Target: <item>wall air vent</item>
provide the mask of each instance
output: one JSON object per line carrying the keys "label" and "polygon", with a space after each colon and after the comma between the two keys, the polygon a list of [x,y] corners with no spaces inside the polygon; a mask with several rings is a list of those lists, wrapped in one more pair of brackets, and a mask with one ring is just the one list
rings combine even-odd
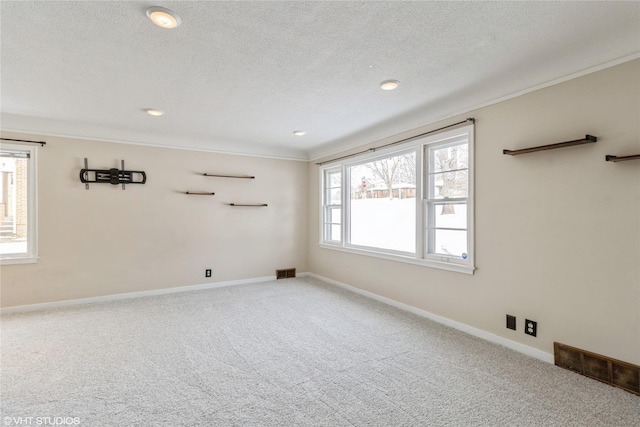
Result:
{"label": "wall air vent", "polygon": [[560,343],[554,342],[554,354],[555,364],[560,367],[576,372],[580,374],[606,383],[620,388],[635,394],[640,395],[640,366],[607,357],[569,346]]}
{"label": "wall air vent", "polygon": [[276,278],[279,279],[292,278],[296,277],[296,271],[295,267],[290,269],[286,269],[276,270]]}

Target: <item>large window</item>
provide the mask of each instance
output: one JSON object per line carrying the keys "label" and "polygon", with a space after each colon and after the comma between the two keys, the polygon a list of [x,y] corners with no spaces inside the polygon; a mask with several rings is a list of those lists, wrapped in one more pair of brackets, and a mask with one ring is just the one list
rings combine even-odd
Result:
{"label": "large window", "polygon": [[36,153],[37,147],[2,143],[0,149],[0,259],[3,264],[35,262],[37,258],[36,193]]}
{"label": "large window", "polygon": [[402,253],[415,253],[416,247],[415,228],[416,204],[415,166],[416,152],[413,151],[384,157],[347,167],[346,171],[350,184],[347,225],[348,223],[348,240],[349,245],[387,250]]}
{"label": "large window", "polygon": [[474,268],[473,233],[473,124],[420,139],[402,145],[401,151],[388,149],[332,163],[321,169],[322,183],[322,234],[321,245],[331,248],[468,273],[472,273]]}

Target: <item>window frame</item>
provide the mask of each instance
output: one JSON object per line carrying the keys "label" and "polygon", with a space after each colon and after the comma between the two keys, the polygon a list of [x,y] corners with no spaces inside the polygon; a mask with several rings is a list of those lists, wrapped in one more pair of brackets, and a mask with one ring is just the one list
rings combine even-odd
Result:
{"label": "window frame", "polygon": [[[342,202],[344,207],[343,230],[342,242],[345,248],[364,251],[368,252],[373,251],[402,257],[415,256],[418,252],[418,240],[416,235],[416,250],[414,253],[390,249],[359,245],[351,243],[351,198],[344,196]],[[351,174],[350,169],[368,163],[412,153],[416,155],[416,172],[419,170],[418,164],[420,161],[421,154],[416,147],[403,148],[387,152],[383,154],[374,154],[363,157],[358,157],[352,161],[344,163],[343,172],[343,181],[350,187],[341,189],[350,196]],[[416,174],[416,221],[418,221],[420,206],[418,199],[421,189],[421,181],[418,174]]]}
{"label": "window frame", "polygon": [[[473,160],[471,146],[468,136],[459,135],[440,140],[423,146],[423,157],[425,160],[423,169],[424,173],[424,193],[422,199],[424,214],[424,226],[423,230],[426,235],[424,239],[424,258],[442,262],[464,265],[474,265],[473,255],[473,242],[468,241],[472,238],[473,233],[469,233],[473,218],[472,187],[472,166]],[[460,145],[460,141],[467,140],[468,154],[468,164],[466,169],[468,174],[467,191],[467,197],[438,198],[432,197],[430,175],[441,174],[456,171],[465,170],[465,168],[448,171],[432,172],[431,168],[434,163],[432,153],[439,148]],[[467,243],[467,259],[461,259],[455,256],[449,256],[439,253],[429,251],[435,242],[435,231],[441,229],[466,231]],[[435,221],[431,223],[430,207],[447,204],[462,204],[463,202],[466,206],[466,211],[467,221],[466,228],[462,229],[439,227],[435,226]],[[433,229],[434,233],[429,234],[428,229]]]}
{"label": "window frame", "polygon": [[[434,268],[469,274],[473,274],[475,270],[475,253],[474,206],[475,202],[474,179],[474,123],[421,137],[394,147],[373,149],[368,153],[336,161],[319,168],[321,197],[319,246],[324,248]],[[414,151],[416,154],[416,207],[415,226],[416,250],[415,254],[350,244],[348,239],[350,228],[350,182],[349,168],[377,160],[388,158]],[[427,225],[429,218],[427,214],[429,189],[428,174],[430,148],[453,143],[457,139],[466,139],[468,148],[468,191],[466,199],[467,209],[467,259],[428,253],[429,249],[429,237]],[[341,238],[339,242],[325,240],[325,206],[326,196],[325,177],[328,171],[341,171],[341,205],[342,211]],[[447,199],[439,199],[439,203]],[[456,198],[450,201],[460,201]]]}
{"label": "window frame", "polygon": [[[344,181],[344,173],[342,169],[338,167],[328,167],[323,170],[321,178],[322,211],[320,216],[321,220],[321,240],[324,244],[333,245],[342,245],[344,241],[344,210],[343,195],[344,189],[343,185]],[[330,187],[326,185],[330,180],[329,175],[336,173],[340,173],[340,180],[341,204],[328,203],[329,193],[332,189],[339,187]],[[327,221],[328,212],[336,209],[340,209],[340,223],[338,224]],[[327,239],[327,235],[330,235],[329,228],[335,225],[339,225],[340,229],[340,236],[339,240],[331,240]]]}
{"label": "window frame", "polygon": [[29,153],[27,169],[27,252],[8,254],[0,254],[0,265],[4,265],[34,263],[38,262],[38,217],[37,208],[38,204],[37,181],[37,173],[38,165],[37,161],[38,153],[38,146],[16,143],[6,143],[2,142],[2,149],[14,151],[21,151]]}

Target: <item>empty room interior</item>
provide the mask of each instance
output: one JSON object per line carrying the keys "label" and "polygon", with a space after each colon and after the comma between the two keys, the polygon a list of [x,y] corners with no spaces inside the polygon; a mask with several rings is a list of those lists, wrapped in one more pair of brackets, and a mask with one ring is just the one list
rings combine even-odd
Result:
{"label": "empty room interior", "polygon": [[540,2],[194,1],[1,1],[0,204],[0,413],[4,425],[159,426],[640,426],[640,1]]}

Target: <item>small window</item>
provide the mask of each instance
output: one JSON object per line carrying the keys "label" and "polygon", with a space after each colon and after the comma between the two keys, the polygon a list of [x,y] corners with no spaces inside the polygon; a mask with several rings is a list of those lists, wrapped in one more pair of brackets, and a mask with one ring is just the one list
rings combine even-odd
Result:
{"label": "small window", "polygon": [[340,169],[329,169],[324,171],[323,198],[323,240],[327,243],[340,243],[342,240],[342,173]]}
{"label": "small window", "polygon": [[37,147],[3,143],[0,147],[0,258],[3,264],[36,262],[37,256],[36,167],[36,157]]}
{"label": "small window", "polygon": [[426,146],[426,172],[428,184],[426,199],[426,237],[427,243],[425,256],[441,261],[452,262],[460,261],[465,263],[469,256],[468,228],[469,182],[469,161],[468,138],[465,137]]}

